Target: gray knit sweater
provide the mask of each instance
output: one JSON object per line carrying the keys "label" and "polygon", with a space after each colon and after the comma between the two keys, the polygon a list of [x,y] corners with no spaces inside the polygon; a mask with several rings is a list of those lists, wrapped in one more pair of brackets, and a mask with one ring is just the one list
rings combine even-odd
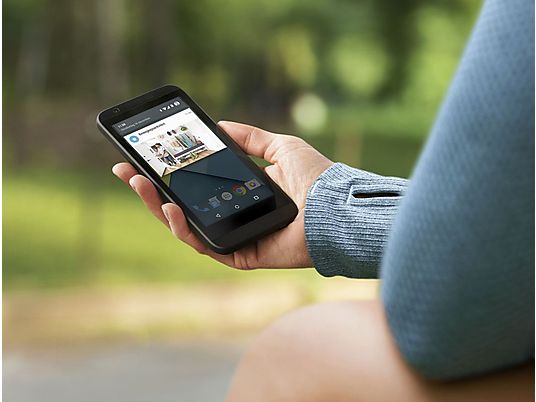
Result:
{"label": "gray knit sweater", "polygon": [[305,214],[305,226],[308,248],[317,270],[325,276],[342,275],[354,278],[377,277],[381,271],[382,296],[391,330],[401,352],[409,364],[429,378],[450,379],[479,374],[523,363],[534,358],[534,0],[489,0],[485,4],[449,91],[409,183],[402,179],[378,176],[337,163],[321,175],[309,191]]}

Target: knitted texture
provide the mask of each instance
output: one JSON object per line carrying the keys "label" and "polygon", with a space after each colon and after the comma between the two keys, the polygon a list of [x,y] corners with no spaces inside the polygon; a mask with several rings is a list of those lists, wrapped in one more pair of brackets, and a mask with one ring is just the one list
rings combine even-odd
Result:
{"label": "knitted texture", "polygon": [[480,373],[524,362],[534,356],[534,27],[534,0],[493,0],[486,2],[451,88],[418,164],[394,225],[383,262],[383,297],[390,325],[402,353],[413,366],[429,377],[447,379]]}
{"label": "knitted texture", "polygon": [[[380,260],[393,219],[397,211],[401,196],[406,184],[406,180],[392,177],[384,177],[336,163],[322,174],[309,190],[305,212],[306,237],[309,253],[318,272],[325,276],[341,275],[357,278],[377,278]],[[387,196],[375,197],[376,193],[392,193]]]}
{"label": "knitted texture", "polygon": [[[450,89],[397,211],[396,205],[385,205],[386,213],[364,206],[342,205],[348,197],[348,182],[359,184],[362,173],[343,178],[337,191],[337,178],[322,175],[309,194],[305,217],[306,235],[311,255],[319,273],[357,277],[360,271],[381,259],[382,295],[388,321],[396,342],[405,360],[426,377],[445,380],[480,374],[526,362],[534,357],[534,6],[533,0],[488,0],[485,4]],[[385,214],[381,224],[368,226],[376,218],[363,218],[369,214]],[[387,215],[394,219],[383,257],[380,252],[390,225]],[[336,233],[329,235],[331,226]],[[341,245],[339,252],[332,250]]]}

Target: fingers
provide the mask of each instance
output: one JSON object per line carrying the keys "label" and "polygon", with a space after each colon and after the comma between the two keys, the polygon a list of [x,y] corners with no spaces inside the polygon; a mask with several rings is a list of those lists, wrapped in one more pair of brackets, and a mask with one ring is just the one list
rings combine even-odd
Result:
{"label": "fingers", "polygon": [[147,208],[151,211],[151,213],[163,223],[168,227],[168,222],[163,213],[161,209],[162,201],[160,196],[158,192],[154,186],[146,177],[139,175],[135,175],[129,180],[129,184],[139,196],[142,200]]}
{"label": "fingers", "polygon": [[264,159],[271,163],[275,162],[272,160],[273,152],[269,152],[270,147],[278,137],[282,136],[245,124],[226,121],[221,121],[218,124],[247,154],[259,157]]}
{"label": "fingers", "polygon": [[172,203],[167,203],[161,206],[162,211],[169,224],[169,226],[172,232],[177,238],[190,246],[199,253],[207,255],[224,264],[231,266],[233,261],[231,255],[219,255],[208,248],[192,231],[188,225],[186,218],[180,207]]}
{"label": "fingers", "polygon": [[127,184],[137,193],[151,213],[167,226],[170,226],[161,209],[162,202],[159,193],[151,182],[145,177],[138,174],[136,170],[131,164],[124,162],[113,165],[112,172],[124,182]]}
{"label": "fingers", "polygon": [[115,164],[112,168],[112,171],[114,175],[115,175],[122,180],[125,184],[129,184],[129,180],[135,175],[138,174],[138,173],[134,167],[129,163],[125,162]]}
{"label": "fingers", "polygon": [[151,182],[145,177],[138,174],[136,170],[131,164],[123,162],[115,165],[112,169],[113,173],[132,188],[140,197],[149,210],[172,231],[175,236],[189,245],[199,253],[208,255],[216,260],[229,266],[233,266],[233,257],[230,255],[220,255],[215,253],[202,243],[189,228],[183,212],[178,206],[172,203],[168,203],[163,205],[159,193]]}
{"label": "fingers", "polygon": [[206,247],[195,235],[190,229],[185,216],[180,207],[172,203],[169,203],[162,205],[161,209],[169,224],[170,229],[175,236],[189,245],[197,251],[201,253],[206,252]]}

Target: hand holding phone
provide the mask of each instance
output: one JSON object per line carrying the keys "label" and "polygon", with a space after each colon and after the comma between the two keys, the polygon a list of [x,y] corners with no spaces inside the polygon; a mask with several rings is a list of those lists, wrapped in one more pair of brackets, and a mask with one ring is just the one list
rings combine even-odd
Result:
{"label": "hand holding phone", "polygon": [[[167,226],[171,229],[175,236],[189,245],[200,253],[208,255],[229,266],[241,269],[251,269],[265,267],[279,268],[302,267],[310,267],[312,263],[306,249],[304,229],[304,208],[308,189],[320,174],[334,163],[328,159],[300,138],[287,135],[274,134],[258,128],[243,124],[230,122],[219,122],[219,126],[248,154],[262,158],[272,164],[265,168],[265,173],[281,187],[292,199],[298,207],[298,213],[293,222],[279,231],[258,240],[255,244],[248,246],[229,255],[222,255],[215,253],[196,237],[189,227],[181,209],[173,203],[162,204],[159,194],[150,181],[137,173],[129,163],[120,163],[114,166],[113,171],[119,178],[134,189],[151,212]],[[162,211],[166,211],[166,217]]]}
{"label": "hand holding phone", "polygon": [[[114,172],[134,188],[154,214],[160,219],[180,238],[201,252],[211,255],[218,260],[237,268],[306,266],[312,265],[306,251],[303,218],[307,190],[319,174],[332,163],[299,138],[271,133],[250,126],[230,123],[215,124],[186,93],[176,86],[167,85],[110,108],[100,113],[97,118],[97,127],[130,163],[115,166]],[[263,171],[249,158],[248,154],[263,158],[272,164]]]}

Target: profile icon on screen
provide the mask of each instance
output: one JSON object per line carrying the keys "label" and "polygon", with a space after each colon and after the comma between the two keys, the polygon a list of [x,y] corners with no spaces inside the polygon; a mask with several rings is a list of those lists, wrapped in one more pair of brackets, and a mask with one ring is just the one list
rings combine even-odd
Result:
{"label": "profile icon on screen", "polygon": [[136,135],[133,135],[129,136],[129,141],[133,143],[135,143],[139,142],[140,138]]}

